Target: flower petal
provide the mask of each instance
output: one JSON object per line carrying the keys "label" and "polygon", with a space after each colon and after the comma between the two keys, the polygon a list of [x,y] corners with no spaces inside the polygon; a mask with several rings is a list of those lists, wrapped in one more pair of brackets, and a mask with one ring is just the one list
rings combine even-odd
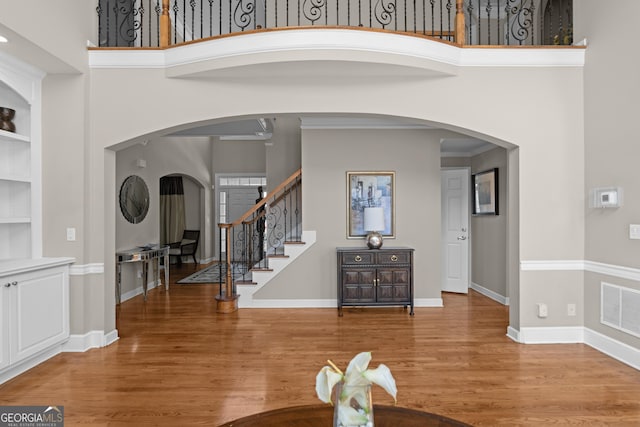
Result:
{"label": "flower petal", "polygon": [[324,366],[316,376],[316,391],[318,398],[322,401],[326,403],[332,403],[331,398],[332,390],[335,385],[342,380],[342,375],[335,372],[330,366]]}
{"label": "flower petal", "polygon": [[397,392],[396,384],[394,379],[389,368],[385,364],[381,364],[375,369],[370,369],[364,372],[363,375],[367,380],[380,386],[389,394],[393,397],[395,402],[397,402],[396,396]]}
{"label": "flower petal", "polygon": [[350,362],[345,373],[345,383],[349,385],[368,384],[362,377],[362,373],[366,371],[368,366],[371,359],[371,352],[362,352],[355,356]]}

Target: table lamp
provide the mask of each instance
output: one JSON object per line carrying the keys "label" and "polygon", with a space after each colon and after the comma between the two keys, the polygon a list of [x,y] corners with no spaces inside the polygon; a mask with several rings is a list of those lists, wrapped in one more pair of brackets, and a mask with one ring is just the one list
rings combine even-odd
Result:
{"label": "table lamp", "polygon": [[382,207],[364,207],[364,230],[368,232],[365,239],[368,247],[371,249],[379,249],[382,245],[383,241],[381,233],[379,232],[385,230],[384,211]]}

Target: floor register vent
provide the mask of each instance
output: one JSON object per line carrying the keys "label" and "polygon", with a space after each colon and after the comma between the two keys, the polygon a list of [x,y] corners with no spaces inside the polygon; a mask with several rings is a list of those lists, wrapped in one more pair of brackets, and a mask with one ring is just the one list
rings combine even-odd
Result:
{"label": "floor register vent", "polygon": [[635,336],[640,337],[640,291],[612,284],[601,282],[601,323],[625,332]]}

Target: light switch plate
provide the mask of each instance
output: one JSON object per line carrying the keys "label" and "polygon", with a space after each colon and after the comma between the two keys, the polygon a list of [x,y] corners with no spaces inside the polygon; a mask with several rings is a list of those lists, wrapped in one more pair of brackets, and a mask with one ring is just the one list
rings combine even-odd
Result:
{"label": "light switch plate", "polygon": [[67,241],[75,241],[76,239],[76,229],[74,228],[67,228],[66,231]]}
{"label": "light switch plate", "polygon": [[632,239],[640,239],[640,225],[636,224],[630,224],[629,229],[629,238]]}

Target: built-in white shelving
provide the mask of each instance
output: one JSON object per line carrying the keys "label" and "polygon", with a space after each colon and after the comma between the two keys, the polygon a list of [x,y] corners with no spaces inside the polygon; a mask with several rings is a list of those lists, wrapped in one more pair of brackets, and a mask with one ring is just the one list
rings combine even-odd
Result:
{"label": "built-in white shelving", "polygon": [[6,107],[15,110],[14,124],[16,128],[15,132],[0,130],[0,260],[39,258],[41,254],[41,231],[40,134],[40,113],[41,81],[44,75],[39,71],[13,58],[0,53],[0,107]]}

